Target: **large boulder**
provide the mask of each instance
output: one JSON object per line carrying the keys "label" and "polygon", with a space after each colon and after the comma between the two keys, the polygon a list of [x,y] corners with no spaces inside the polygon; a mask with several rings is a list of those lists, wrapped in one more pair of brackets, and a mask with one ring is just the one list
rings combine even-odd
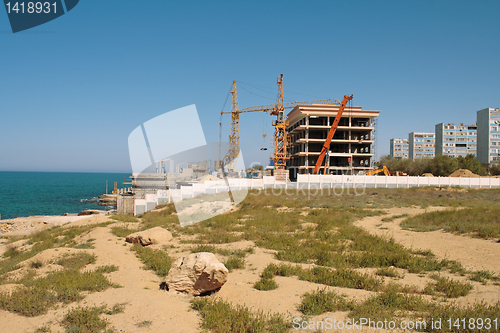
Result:
{"label": "large boulder", "polygon": [[143,247],[148,245],[168,242],[172,239],[172,235],[169,231],[159,227],[149,229],[131,234],[126,237],[126,241],[130,243],[140,243]]}
{"label": "large boulder", "polygon": [[194,253],[178,259],[173,263],[166,278],[165,282],[169,289],[187,293],[194,296],[218,289],[227,282],[228,269],[220,262],[217,259],[213,253],[205,252]]}

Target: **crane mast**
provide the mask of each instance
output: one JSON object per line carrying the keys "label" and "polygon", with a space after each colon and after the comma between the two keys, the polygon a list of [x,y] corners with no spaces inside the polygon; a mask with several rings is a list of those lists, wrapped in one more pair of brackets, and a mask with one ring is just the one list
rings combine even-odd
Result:
{"label": "crane mast", "polygon": [[[340,106],[334,121],[329,131],[328,135],[322,148],[321,152],[319,156],[313,172],[314,174],[318,174],[320,168],[327,151],[328,151],[332,140],[337,128],[342,115],[346,105],[348,101],[352,100],[353,95],[350,96],[344,95],[344,98]],[[325,162],[324,173],[325,175],[327,167]]]}
{"label": "crane mast", "polygon": [[276,120],[273,124],[275,127],[275,140],[273,161],[275,166],[275,173],[276,180],[282,181],[287,179],[286,168],[286,164],[289,157],[287,154],[287,135],[286,128],[288,124],[284,115],[284,105],[283,82],[283,73],[277,78],[278,90],[278,95],[276,107],[270,114],[278,116]]}
{"label": "crane mast", "polygon": [[[225,157],[224,156],[223,165],[228,167],[228,170],[234,170],[236,163],[240,150],[239,124],[239,116],[240,112],[238,103],[238,99],[236,85],[236,81],[233,80],[232,88],[231,92],[232,96],[231,113],[231,126],[229,138],[229,150]],[[221,116],[223,113],[221,111]]]}

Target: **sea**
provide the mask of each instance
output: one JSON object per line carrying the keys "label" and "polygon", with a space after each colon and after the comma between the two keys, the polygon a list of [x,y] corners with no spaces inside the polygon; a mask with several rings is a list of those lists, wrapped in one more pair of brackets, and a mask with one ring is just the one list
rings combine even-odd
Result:
{"label": "sea", "polygon": [[129,187],[131,185],[122,185],[124,181],[129,181],[130,174],[122,173],[84,173],[62,172],[8,172],[0,171],[0,216],[2,220],[20,217],[39,215],[61,215],[65,213],[77,213],[86,209],[97,209],[104,210],[104,207],[88,201],[84,201],[84,199],[94,198],[106,193],[106,182],[107,184],[107,193],[111,193],[114,187],[114,181],[118,183],[118,188]]}

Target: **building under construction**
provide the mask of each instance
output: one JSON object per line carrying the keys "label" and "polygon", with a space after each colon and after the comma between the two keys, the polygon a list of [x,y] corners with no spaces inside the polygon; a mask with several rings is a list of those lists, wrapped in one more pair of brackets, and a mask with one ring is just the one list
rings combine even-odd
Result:
{"label": "building under construction", "polygon": [[[363,107],[347,106],[343,113],[325,159],[327,174],[356,174],[368,171],[373,167],[375,152],[376,119],[381,111],[362,110]],[[288,152],[289,159],[287,166],[292,175],[312,173],[328,134],[339,109],[339,105],[297,105],[287,114]]]}

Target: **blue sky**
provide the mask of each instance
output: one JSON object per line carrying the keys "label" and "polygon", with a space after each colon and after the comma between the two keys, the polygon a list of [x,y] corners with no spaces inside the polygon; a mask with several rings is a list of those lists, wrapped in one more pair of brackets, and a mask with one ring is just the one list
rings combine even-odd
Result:
{"label": "blue sky", "polygon": [[[240,107],[275,103],[277,91],[276,77],[283,72],[285,97],[288,101],[330,98],[341,99],[344,94],[354,94],[353,105],[380,111],[377,148],[379,157],[389,153],[389,138],[405,137],[412,131],[433,131],[436,123],[475,123],[477,110],[487,107],[500,107],[500,56],[499,1],[258,1],[246,2],[224,1],[110,1],[82,1],[70,12],[51,22],[24,32],[12,34],[5,10],[0,9],[0,170],[123,172],[131,171],[127,143],[128,135],[138,126],[163,113],[195,103],[208,142],[219,142],[219,115],[233,80],[266,87],[267,92],[241,85],[239,92]],[[270,151],[261,151],[263,132],[272,137],[271,116],[267,121],[262,113],[241,115],[241,144],[246,164],[254,162],[267,163]],[[222,137],[226,142],[229,131],[229,116],[224,116]],[[185,123],[186,136],[191,128]]]}

